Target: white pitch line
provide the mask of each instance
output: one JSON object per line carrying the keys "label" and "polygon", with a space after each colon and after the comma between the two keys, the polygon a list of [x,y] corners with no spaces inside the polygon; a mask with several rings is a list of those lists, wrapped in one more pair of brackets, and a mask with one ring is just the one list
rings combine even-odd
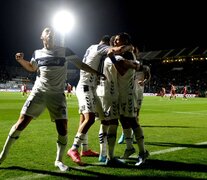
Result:
{"label": "white pitch line", "polygon": [[[173,147],[175,148],[171,148],[163,150],[158,151],[150,152],[150,157],[151,155],[162,154],[172,152],[179,150],[187,149],[189,147]],[[199,142],[201,143],[192,144],[195,145],[203,145],[207,144],[207,142]],[[129,156],[131,157],[135,157],[135,158],[138,156]]]}
{"label": "white pitch line", "polygon": [[[206,110],[204,110],[200,111],[191,112],[185,111],[170,111],[170,113],[184,114],[189,114],[202,115],[206,115],[207,110],[206,112]],[[145,110],[153,112],[162,112],[162,110],[149,109],[145,109]]]}
{"label": "white pitch line", "polygon": [[[171,148],[163,150],[158,151],[150,152],[150,157],[151,155],[162,154],[172,152],[179,150],[187,149],[189,147],[173,147],[175,148]],[[35,174],[37,175],[22,176],[24,177],[16,178],[10,178],[5,180],[20,180],[35,179],[46,177],[51,175]],[[86,169],[94,166],[77,166],[73,168],[78,169]],[[194,144],[192,145],[205,145],[207,144],[207,140],[206,142],[202,142]],[[101,165],[105,163],[95,162],[97,163],[91,163],[94,165]],[[137,158],[137,156],[131,156],[129,157],[136,158]]]}
{"label": "white pitch line", "polygon": [[172,113],[183,114],[189,114],[202,115],[206,115],[206,111],[202,112],[185,112],[179,111],[175,111]]}
{"label": "white pitch line", "polygon": [[171,148],[163,150],[152,152],[151,151],[150,155],[163,154],[170,152],[176,151],[179,150],[185,149],[188,147],[174,147],[176,148]]}
{"label": "white pitch line", "polygon": [[207,142],[202,142],[194,144],[195,145],[206,145],[207,143]]}
{"label": "white pitch line", "polygon": [[34,175],[29,175],[20,177],[10,178],[4,179],[7,180],[26,180],[31,179],[29,180],[34,179],[38,179],[42,178],[49,177],[49,175],[41,174],[36,174]]}
{"label": "white pitch line", "polygon": [[[159,154],[163,154],[176,151],[186,149],[190,147],[174,147],[172,148],[171,148],[163,150],[158,151],[150,152],[150,156]],[[78,169],[83,169],[88,168],[93,166],[88,166],[84,167],[83,165],[83,167],[77,166],[78,167],[74,167]],[[206,142],[202,142],[194,144],[192,145],[203,145],[207,144],[207,140]],[[103,164],[105,163],[95,162],[97,163],[91,163],[94,165],[98,165]],[[137,155],[131,155],[133,156],[129,156],[132,158],[137,158]]]}

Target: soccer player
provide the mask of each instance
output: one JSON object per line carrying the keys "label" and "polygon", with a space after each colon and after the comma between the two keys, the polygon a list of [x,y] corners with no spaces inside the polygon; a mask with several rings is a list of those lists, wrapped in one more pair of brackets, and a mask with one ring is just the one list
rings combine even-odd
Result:
{"label": "soccer player", "polygon": [[187,87],[186,84],[183,88],[182,92],[183,94],[183,99],[187,100]]}
{"label": "soccer player", "polygon": [[170,99],[172,99],[172,98],[176,99],[176,86],[175,85],[171,83],[170,95]]}
{"label": "soccer player", "polygon": [[[132,129],[137,145],[139,149],[139,153],[136,165],[138,166],[143,163],[144,163],[145,160],[149,155],[148,151],[145,149],[144,142],[144,138],[141,126],[137,120],[138,108],[137,93],[135,77],[136,76],[135,72],[137,72],[133,69],[128,69],[126,73],[124,75],[118,74],[117,79],[118,77],[119,94],[120,120],[125,138],[128,139],[127,149],[132,149],[133,147],[134,146],[128,147],[133,144],[131,144],[132,140],[132,136],[131,129]],[[129,35],[125,33],[121,33],[115,37],[115,41],[114,42],[115,46],[119,46],[122,41],[120,40],[125,36],[129,36]],[[134,53],[124,53],[122,56],[126,59],[134,59],[134,61],[136,57]],[[139,68],[142,69],[142,67]]]}
{"label": "soccer player", "polygon": [[96,75],[103,75],[89,66],[85,64],[68,48],[59,47],[54,44],[54,32],[52,28],[48,27],[43,30],[41,35],[41,39],[43,43],[43,49],[35,50],[32,57],[30,62],[24,59],[24,53],[16,53],[15,57],[18,63],[20,63],[27,71],[32,72],[37,72],[37,77],[31,92],[22,108],[19,118],[15,124],[11,128],[5,143],[3,149],[0,154],[0,164],[4,161],[7,156],[12,144],[19,138],[21,132],[25,129],[32,119],[35,119],[47,108],[49,112],[50,116],[52,122],[55,122],[56,128],[58,134],[57,139],[57,150],[56,157],[54,165],[60,169],[60,171],[66,171],[69,169],[68,166],[63,163],[63,157],[64,153],[68,140],[67,124],[68,122],[68,113],[66,100],[64,92],[67,72],[67,62],[69,61],[81,69],[87,71]]}
{"label": "soccer player", "polygon": [[[151,75],[149,66],[143,65],[143,68],[138,71],[136,71],[135,81],[136,89],[137,95],[136,93],[137,105],[138,103],[137,110],[137,120],[139,127],[138,125],[137,130],[139,133],[139,138],[138,140],[136,139],[138,145],[139,151],[138,162],[134,165],[138,166],[144,163],[146,159],[149,155],[148,151],[145,149],[144,138],[144,133],[142,128],[140,124],[140,120],[139,116],[143,100],[144,96],[143,97],[144,91],[144,87],[146,83],[148,83],[151,78]],[[126,139],[126,146],[127,146],[124,153],[123,158],[127,158],[134,153],[135,153],[135,149],[133,146],[133,141],[134,135],[133,137],[133,132],[130,132],[130,129],[125,129],[126,138],[125,135],[123,135]],[[132,133],[132,137],[131,135]]]}
{"label": "soccer player", "polygon": [[[115,166],[124,165],[124,163],[118,159],[114,157],[114,153],[117,131],[119,115],[119,90],[117,78],[117,74],[119,73],[123,75],[124,75],[129,68],[136,69],[140,68],[139,67],[139,63],[138,65],[137,62],[126,60],[120,55],[116,55],[118,56],[115,56],[116,60],[115,62],[111,62],[113,61],[108,57],[105,59],[103,68],[103,72],[106,76],[106,80],[101,80],[99,85],[97,89],[97,93],[102,103],[103,112],[98,114],[100,114],[104,116],[102,117],[98,117],[101,119],[100,132],[99,130],[100,148],[100,152],[99,161],[101,162],[105,162],[106,165],[111,166]],[[122,45],[128,45],[128,40],[123,37],[121,46]],[[109,51],[108,55],[113,56],[113,51]]]}
{"label": "soccer player", "polygon": [[[98,78],[96,75],[82,71],[80,71],[80,77],[76,90],[79,105],[80,121],[77,133],[76,133],[72,147],[68,150],[67,155],[76,163],[80,165],[81,165],[85,164],[81,161],[80,155],[82,156],[99,156],[99,153],[93,151],[89,149],[86,148],[88,148],[87,139],[88,134],[87,136],[88,131],[95,121],[95,117],[97,110],[97,109],[101,108],[101,104],[97,97],[96,88],[97,88]],[[83,61],[84,62],[93,68],[93,69],[98,70],[100,65],[103,61],[109,50],[112,49],[116,53],[120,53],[123,51],[127,50],[128,47],[120,46],[121,47],[116,47],[114,48],[109,46],[110,37],[108,36],[103,36],[99,43],[91,45],[86,51],[84,56]],[[81,154],[80,154],[78,150],[82,143],[84,149],[84,145],[86,150],[82,149]]]}
{"label": "soccer player", "polygon": [[[149,82],[151,78],[151,76],[150,67],[146,65],[143,65],[143,68],[138,71],[136,71],[135,81],[136,85],[137,92],[136,99],[137,97],[138,108],[137,119],[139,123],[139,115],[143,100],[143,97],[145,84]],[[128,154],[126,149],[126,154],[122,157],[127,158],[136,151],[135,150],[130,144],[131,149],[129,149]],[[122,144],[124,142],[125,138],[123,131],[118,141],[118,144]],[[127,140],[129,140],[128,138]]]}
{"label": "soccer player", "polygon": [[67,91],[66,94],[67,99],[69,95],[70,98],[72,94],[71,95],[72,91],[71,93],[72,90],[72,87],[70,83],[67,83],[66,90]]}
{"label": "soccer player", "polygon": [[[103,64],[100,67],[101,72],[104,72],[106,77],[106,80],[101,80],[100,78],[100,81],[97,87],[96,92],[97,90],[97,95],[100,100],[102,107],[102,112],[97,112],[97,118],[102,121],[101,122],[99,132],[100,151],[99,158],[99,162],[106,162],[107,156],[107,134],[109,125],[108,121],[105,120],[107,116],[110,116],[111,116],[111,113],[107,110],[114,112],[112,114],[112,116],[115,116],[112,119],[118,119],[117,115],[118,116],[119,116],[117,110],[118,105],[117,104],[116,99],[118,90],[116,90],[116,74],[117,72],[112,62],[109,58],[106,57]],[[114,104],[115,103],[115,106],[112,106],[112,109],[107,109],[108,107],[103,105],[104,103],[105,98],[108,93],[106,92],[111,92],[109,93],[114,95],[113,96],[109,98],[111,103],[110,105]],[[112,36],[111,37],[109,43],[112,48],[114,45],[113,43],[115,36],[116,35]],[[112,88],[112,92],[108,90],[111,88]],[[110,69],[111,70],[106,70],[106,69]],[[115,102],[112,102],[114,101],[115,99]],[[112,100],[110,99],[113,98]],[[109,117],[110,120],[111,118]],[[114,82],[114,86],[113,84]]]}
{"label": "soccer player", "polygon": [[160,96],[163,97],[161,98],[166,97],[166,91],[165,87],[162,87],[160,91]]}
{"label": "soccer player", "polygon": [[23,98],[26,94],[27,96],[27,87],[25,83],[21,85],[21,91]]}

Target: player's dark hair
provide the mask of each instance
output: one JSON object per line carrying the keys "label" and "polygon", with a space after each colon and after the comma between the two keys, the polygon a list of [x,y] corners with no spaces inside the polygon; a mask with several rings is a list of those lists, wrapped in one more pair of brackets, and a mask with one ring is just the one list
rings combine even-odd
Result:
{"label": "player's dark hair", "polygon": [[110,36],[108,35],[104,35],[101,39],[101,41],[108,45],[110,44]]}
{"label": "player's dark hair", "polygon": [[122,41],[123,41],[125,45],[129,45],[132,44],[131,36],[127,33],[126,32],[122,32],[118,34],[118,35]]}

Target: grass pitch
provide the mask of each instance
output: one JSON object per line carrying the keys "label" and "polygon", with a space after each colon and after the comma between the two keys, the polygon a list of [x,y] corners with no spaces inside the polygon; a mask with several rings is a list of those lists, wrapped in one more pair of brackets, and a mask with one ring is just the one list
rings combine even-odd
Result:
{"label": "grass pitch", "polygon": [[[71,169],[70,171],[63,173],[53,166],[56,155],[56,143],[57,135],[54,123],[51,122],[47,110],[37,119],[32,121],[29,125],[23,132],[20,137],[12,147],[6,160],[0,166],[0,180],[7,180],[44,179],[58,180],[67,179],[92,179],[97,178],[101,179],[112,178],[143,179],[164,179],[168,178],[179,179],[207,179],[207,98],[190,98],[186,100],[179,98],[172,100],[168,98],[145,96],[140,114],[140,121],[144,131],[146,148],[148,149],[151,155],[144,165],[141,167],[134,166],[138,152],[138,148],[135,144],[136,152],[127,162],[128,166],[124,168],[115,168],[107,167],[98,162],[98,157],[83,157],[82,160],[88,165],[83,167],[78,166],[69,158],[65,155],[64,161]],[[22,106],[26,99],[20,93],[8,92],[0,92],[0,150],[1,150],[11,127],[17,120]],[[79,122],[78,108],[76,96],[72,96],[72,98],[68,98],[69,120],[69,137],[68,148],[70,148],[77,130]],[[98,135],[100,122],[96,121],[89,131],[89,147],[94,150],[99,151],[99,144]],[[124,154],[126,144],[116,144],[115,155],[118,157]],[[121,134],[121,127],[118,127],[117,141]]]}

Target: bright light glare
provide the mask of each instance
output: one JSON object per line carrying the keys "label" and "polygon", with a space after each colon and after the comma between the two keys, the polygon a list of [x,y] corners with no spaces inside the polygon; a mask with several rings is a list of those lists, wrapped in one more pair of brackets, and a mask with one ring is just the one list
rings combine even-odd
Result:
{"label": "bright light glare", "polygon": [[73,28],[74,24],[74,17],[69,12],[65,11],[61,11],[56,14],[55,15],[53,19],[53,27],[54,27],[56,31],[60,32],[62,34],[66,34],[68,32]]}

